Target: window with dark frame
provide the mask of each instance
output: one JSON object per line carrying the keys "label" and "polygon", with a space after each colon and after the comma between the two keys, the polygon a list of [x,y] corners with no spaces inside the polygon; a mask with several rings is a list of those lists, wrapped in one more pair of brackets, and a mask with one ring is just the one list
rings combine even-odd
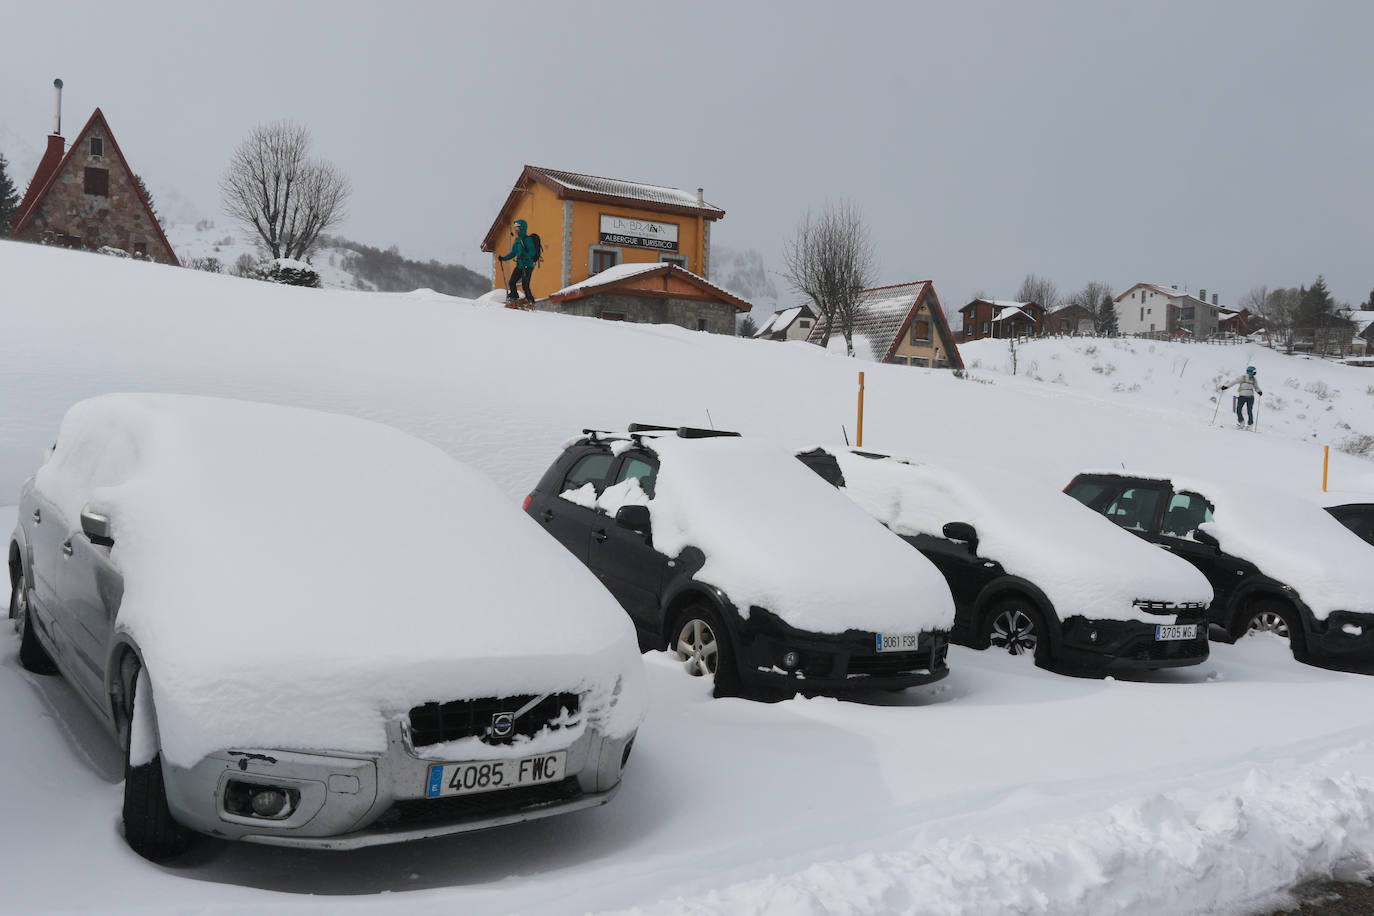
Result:
{"label": "window with dark frame", "polygon": [[600,314],[602,319],[612,321],[624,321],[625,317],[624,313],[604,311]]}
{"label": "window with dark frame", "polygon": [[917,320],[913,322],[911,336],[911,342],[914,344],[930,342],[930,324],[928,320]]}
{"label": "window with dark frame", "polygon": [[84,193],[88,195],[109,197],[109,171],[105,169],[87,167],[84,171]]}
{"label": "window with dark frame", "polygon": [[93,157],[103,157],[103,139],[98,137],[92,137],[90,140],[90,155]]}
{"label": "window with dark frame", "polygon": [[697,331],[707,331],[707,319],[703,318],[697,318]]}
{"label": "window with dark frame", "polygon": [[660,255],[660,261],[673,264],[685,270],[688,269],[687,257],[678,255]]}

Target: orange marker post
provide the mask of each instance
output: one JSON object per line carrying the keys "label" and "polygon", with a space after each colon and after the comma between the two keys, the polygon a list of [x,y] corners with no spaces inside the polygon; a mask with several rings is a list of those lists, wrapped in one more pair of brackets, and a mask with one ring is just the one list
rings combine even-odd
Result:
{"label": "orange marker post", "polygon": [[860,371],[858,375],[859,384],[858,393],[858,414],[857,425],[856,446],[862,447],[863,431],[864,388],[864,372]]}
{"label": "orange marker post", "polygon": [[1324,452],[1323,483],[1322,488],[1323,492],[1327,492],[1328,484],[1329,458],[1330,445],[1324,447]]}

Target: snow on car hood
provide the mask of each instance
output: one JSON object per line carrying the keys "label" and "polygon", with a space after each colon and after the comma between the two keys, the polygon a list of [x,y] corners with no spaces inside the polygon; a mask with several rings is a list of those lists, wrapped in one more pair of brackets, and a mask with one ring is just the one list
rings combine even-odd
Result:
{"label": "snow on car hood", "polygon": [[[681,439],[665,435],[646,442],[661,457],[654,498],[649,503],[655,548],[670,557],[693,545],[707,557],[696,578],[723,589],[744,616],[752,605],[765,608],[796,628],[819,633],[841,633],[848,629],[891,632],[948,629],[953,625],[954,605],[943,576],[928,562],[875,523],[783,449],[765,442],[741,438]],[[626,494],[611,494],[617,501],[626,502]]]}
{"label": "snow on car hood", "polygon": [[[1369,579],[1370,547],[1311,499],[1279,492],[1243,474],[1227,481],[1176,475],[1141,473],[1131,469],[1129,477],[1170,481],[1176,491],[1197,492],[1214,506],[1214,520],[1200,525],[1200,529],[1216,538],[1222,551],[1255,564],[1264,574],[1293,588],[1317,619],[1324,620],[1333,610],[1374,613],[1374,582]],[[1121,471],[1087,471],[1083,473],[1117,474]]]}
{"label": "snow on car hood", "polygon": [[35,485],[74,522],[85,504],[110,516],[115,543],[111,556],[125,581],[117,624],[135,637],[150,673],[163,753],[173,764],[190,765],[207,753],[232,746],[377,752],[386,750],[385,720],[424,702],[569,691],[583,693],[587,722],[612,735],[626,735],[640,723],[645,703],[644,675],[630,621],[597,581],[483,477],[418,439],[371,422],[311,411],[228,400],[160,395],[109,395],[78,403],[66,413],[54,452],[36,475]]}
{"label": "snow on car hood", "polygon": [[1006,572],[1028,579],[1046,594],[1061,619],[1079,615],[1092,619],[1139,620],[1158,623],[1161,618],[1136,608],[1136,600],[1210,603],[1214,592],[1205,577],[1189,564],[1124,531],[1064,494],[1022,486],[993,473],[972,481],[956,473],[925,463],[894,458],[867,458],[845,448],[823,447],[836,456],[845,478],[845,490],[854,501],[898,534],[942,536],[943,525],[952,521],[973,524],[979,537],[977,555],[999,562]]}

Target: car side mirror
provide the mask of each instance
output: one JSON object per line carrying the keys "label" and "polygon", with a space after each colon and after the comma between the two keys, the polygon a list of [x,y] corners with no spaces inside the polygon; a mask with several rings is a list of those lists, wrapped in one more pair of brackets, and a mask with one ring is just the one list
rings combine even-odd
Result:
{"label": "car side mirror", "polygon": [[1219,541],[1212,535],[1198,527],[1193,533],[1193,537],[1195,541],[1206,546],[1219,549]]}
{"label": "car side mirror", "polygon": [[970,524],[963,522],[951,522],[944,525],[942,529],[943,536],[948,539],[967,542],[972,550],[976,550],[978,536],[975,528]]}
{"label": "car side mirror", "polygon": [[642,505],[626,505],[619,508],[616,514],[615,519],[618,526],[646,534],[650,533],[651,525],[649,507]]}
{"label": "car side mirror", "polygon": [[112,546],[114,542],[111,536],[111,524],[108,516],[94,512],[88,507],[80,513],[81,527],[83,532],[94,545],[107,547]]}

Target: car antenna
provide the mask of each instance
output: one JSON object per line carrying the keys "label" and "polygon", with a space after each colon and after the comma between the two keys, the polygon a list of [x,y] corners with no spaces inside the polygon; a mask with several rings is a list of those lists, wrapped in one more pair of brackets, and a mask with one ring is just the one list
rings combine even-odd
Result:
{"label": "car antenna", "polygon": [[844,438],[846,446],[850,445],[847,434],[847,430],[842,423],[842,431]]}
{"label": "car antenna", "polygon": [[714,425],[709,409],[704,409],[708,419],[708,423],[709,427],[713,430],[715,429]]}

